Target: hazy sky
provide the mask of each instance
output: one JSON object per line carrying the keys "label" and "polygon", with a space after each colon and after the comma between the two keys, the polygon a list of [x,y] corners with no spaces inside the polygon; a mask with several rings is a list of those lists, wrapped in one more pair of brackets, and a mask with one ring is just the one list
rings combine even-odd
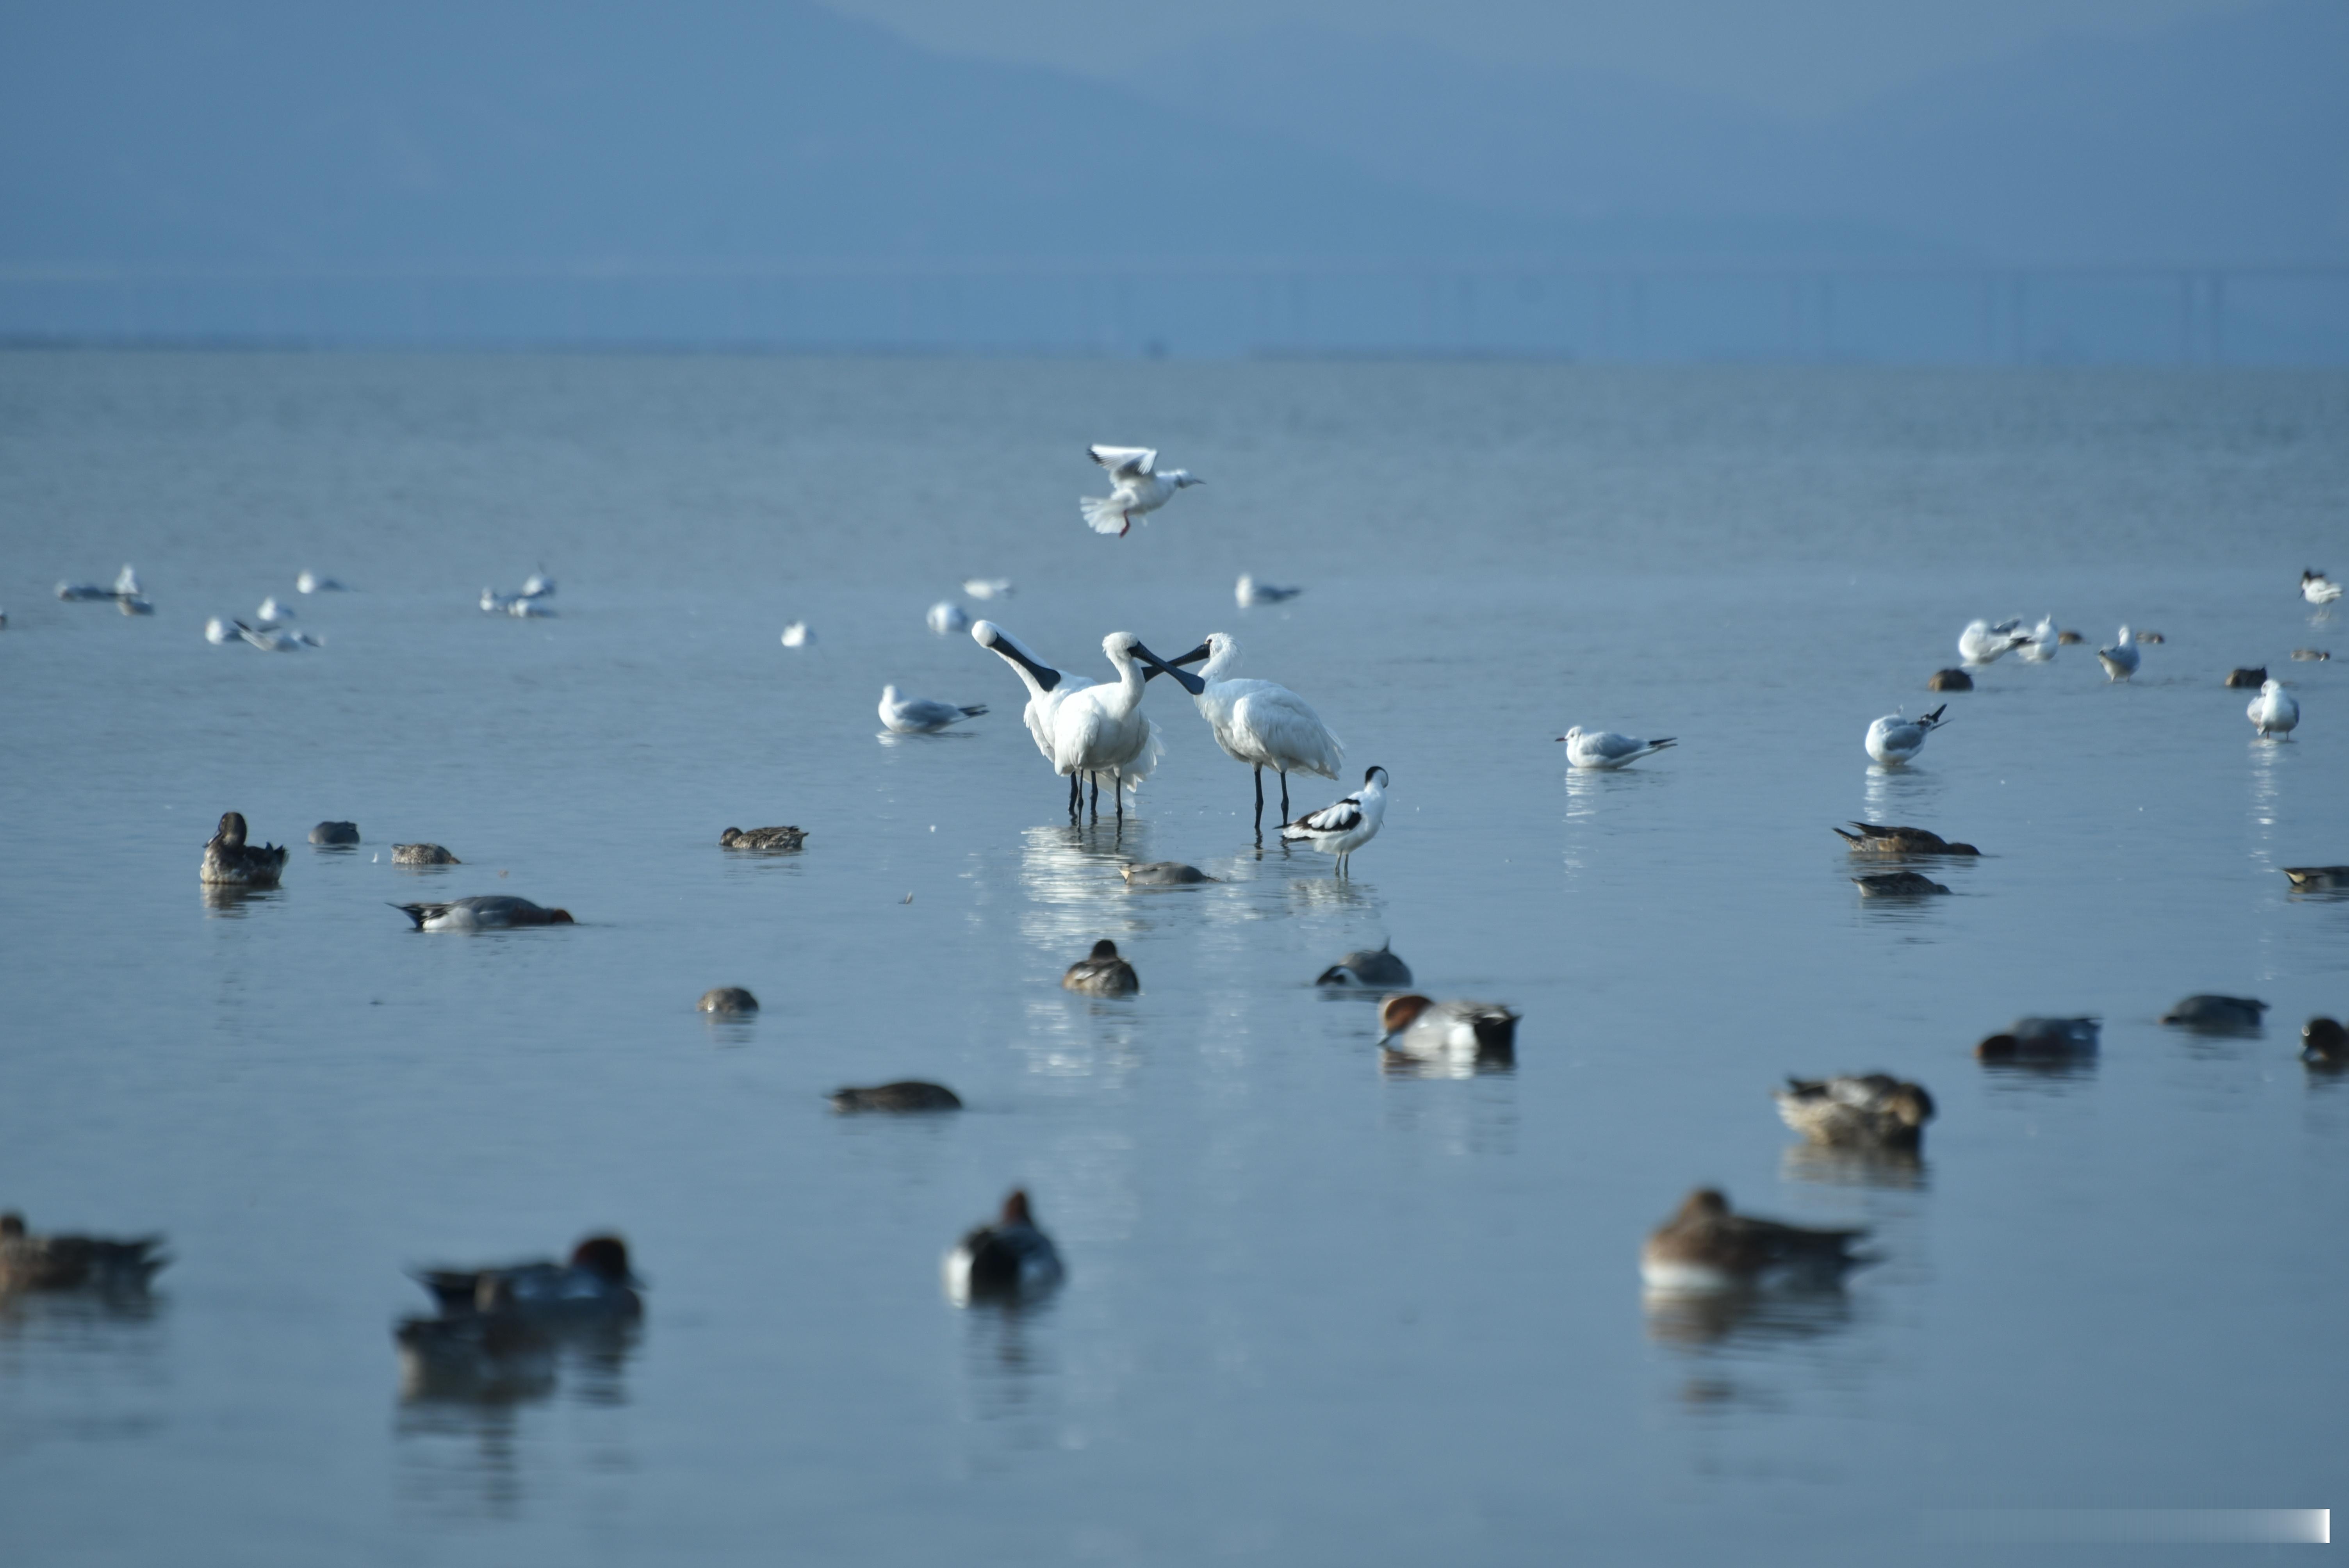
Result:
{"label": "hazy sky", "polygon": [[2191,15],[2242,8],[2253,0],[825,0],[842,13],[875,20],[932,47],[1109,75],[1134,57],[1274,25],[1295,24],[1416,37],[1485,61],[1615,70],[1799,114],[1822,113],[1869,98],[1919,74],[2007,52],[2057,33],[2137,33]]}

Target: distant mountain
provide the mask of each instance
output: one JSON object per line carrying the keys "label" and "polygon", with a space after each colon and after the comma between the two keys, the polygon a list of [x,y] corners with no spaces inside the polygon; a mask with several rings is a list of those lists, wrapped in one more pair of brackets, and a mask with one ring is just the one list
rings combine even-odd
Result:
{"label": "distant mountain", "polygon": [[1298,29],[1268,31],[1144,62],[1128,78],[1135,91],[1225,124],[1310,146],[1416,191],[1531,216],[1744,223],[1834,242],[1853,256],[1947,248],[1987,258],[2033,262],[2349,258],[2349,7],[2335,0],[2287,0],[2127,39],[2065,37],[2015,57],[1950,72],[1825,122],[1805,122],[1615,76],[1489,67],[1406,42]]}
{"label": "distant mountain", "polygon": [[[1195,107],[1059,73],[937,55],[803,0],[671,0],[658,7],[595,0],[408,0],[393,5],[305,0],[78,0],[74,5],[11,6],[0,25],[0,263],[248,267],[538,266],[605,261],[678,265],[812,258],[1052,260],[1807,253],[1910,244],[1878,230],[1750,203],[1524,201],[1472,177],[1443,179],[1443,157],[1506,159],[1508,129],[1410,168],[1303,126],[1258,124],[1234,101]],[[1724,137],[1689,131],[1682,159],[1697,181]]]}

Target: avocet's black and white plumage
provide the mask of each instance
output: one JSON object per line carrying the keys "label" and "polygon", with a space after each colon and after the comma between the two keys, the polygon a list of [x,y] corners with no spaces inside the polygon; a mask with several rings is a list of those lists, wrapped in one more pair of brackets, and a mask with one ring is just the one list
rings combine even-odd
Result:
{"label": "avocet's black and white plumage", "polygon": [[2321,605],[2340,599],[2344,593],[2344,585],[2330,580],[2324,573],[2312,569],[2303,571],[2300,585],[2304,600],[2311,604]]}
{"label": "avocet's black and white plumage", "polygon": [[1164,669],[1190,690],[1217,744],[1232,758],[1252,768],[1255,777],[1257,831],[1260,832],[1264,798],[1260,772],[1268,766],[1280,777],[1282,821],[1288,818],[1288,773],[1294,771],[1335,779],[1343,762],[1343,747],[1308,703],[1289,688],[1266,680],[1234,678],[1240,650],[1229,634],[1213,633],[1197,647],[1172,663],[1179,665],[1205,659],[1195,683],[1173,669]]}
{"label": "avocet's black and white plumage", "polygon": [[1093,460],[1109,471],[1114,488],[1108,497],[1081,497],[1081,507],[1086,522],[1097,532],[1123,536],[1130,530],[1132,521],[1161,507],[1181,489],[1205,482],[1183,469],[1156,471],[1157,450],[1094,445],[1087,449]]}
{"label": "avocet's black and white plumage", "polygon": [[1994,624],[1984,619],[1978,619],[1969,624],[1960,634],[1958,646],[1965,664],[1980,665],[1992,663],[2007,652],[2031,640],[2028,634],[2020,633],[2021,618],[2011,618]]}
{"label": "avocet's black and white plumage", "polygon": [[1061,1283],[1065,1273],[1053,1242],[1034,1223],[1025,1191],[1017,1189],[1008,1195],[997,1222],[974,1228],[944,1257],[942,1273],[948,1299],[958,1307],[978,1301],[1011,1301],[1044,1294]]}
{"label": "avocet's black and white plumage", "polygon": [[921,697],[902,697],[894,684],[885,686],[877,710],[884,727],[895,734],[936,733],[968,718],[985,716],[987,705],[957,706]]}
{"label": "avocet's black and white plumage", "polygon": [[[969,628],[975,642],[1003,658],[1019,677],[1029,695],[1021,717],[1043,758],[1057,767],[1055,722],[1060,707],[1074,693],[1095,686],[1090,678],[1046,665],[1030,650],[993,621],[980,620]],[[1127,790],[1136,789],[1153,769],[1159,752],[1154,731],[1145,718],[1143,744],[1133,756],[1110,770],[1117,786]],[[1071,816],[1080,811],[1083,784],[1090,776],[1097,796],[1100,776],[1068,772]],[[1159,672],[1154,665],[1142,674],[1144,685]]]}
{"label": "avocet's black and white plumage", "polygon": [[2134,676],[2140,666],[2141,655],[2129,626],[2124,625],[2119,628],[2116,645],[2098,649],[2098,658],[2111,682],[2124,681]]}
{"label": "avocet's black and white plumage", "polygon": [[1386,803],[1387,770],[1381,767],[1368,769],[1362,788],[1324,809],[1281,828],[1283,840],[1310,843],[1312,848],[1337,857],[1333,875],[1347,876],[1350,854],[1376,836],[1381,825]]}
{"label": "avocet's black and white plumage", "polygon": [[1570,766],[1586,769],[1612,770],[1675,745],[1676,738],[1639,738],[1602,730],[1586,730],[1577,726],[1557,739],[1568,747],[1568,757]]}
{"label": "avocet's black and white plumage", "polygon": [[1879,717],[1870,725],[1864,743],[1868,755],[1880,765],[1899,766],[1913,758],[1921,748],[1928,736],[1943,723],[1946,704],[1911,720],[1898,712]]}

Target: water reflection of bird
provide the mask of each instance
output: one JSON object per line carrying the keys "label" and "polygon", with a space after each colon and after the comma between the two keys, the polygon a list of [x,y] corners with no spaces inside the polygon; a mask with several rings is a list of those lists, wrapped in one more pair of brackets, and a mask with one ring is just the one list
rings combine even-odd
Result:
{"label": "water reflection of bird", "polygon": [[1065,1274],[1054,1243],[1034,1224],[1025,1190],[1015,1190],[1007,1197],[997,1222],[974,1228],[947,1254],[942,1266],[948,1298],[959,1307],[976,1301],[1008,1300],[1044,1294],[1060,1284]]}
{"label": "water reflection of bird", "polygon": [[285,848],[273,844],[253,845],[247,841],[248,825],[241,812],[224,812],[213,837],[207,842],[200,869],[200,880],[205,883],[233,887],[266,888],[277,886],[288,854]]}
{"label": "water reflection of bird", "polygon": [[1651,1288],[1678,1291],[1716,1291],[1776,1284],[1829,1284],[1864,1259],[1851,1253],[1851,1243],[1868,1233],[1858,1228],[1810,1229],[1733,1212],[1723,1193],[1703,1188],[1692,1192],[1671,1219],[1651,1234],[1640,1253],[1641,1277]]}
{"label": "water reflection of bird", "polygon": [[1817,1080],[1789,1079],[1786,1087],[1773,1092],[1781,1116],[1788,1126],[1820,1145],[1871,1149],[1914,1149],[1920,1146],[1925,1123],[1936,1115],[1933,1101],[1922,1086],[1879,1073],[1838,1076]]}
{"label": "water reflection of bird", "polygon": [[1949,894],[1950,888],[1915,872],[1902,871],[1857,876],[1849,879],[1858,887],[1863,897],[1910,897]]}
{"label": "water reflection of bird", "polygon": [[154,1274],[171,1261],[157,1253],[164,1238],[153,1236],[120,1240],[74,1234],[37,1234],[29,1232],[22,1213],[12,1211],[0,1214],[0,1293],[91,1290],[102,1294],[133,1294],[145,1291]]}

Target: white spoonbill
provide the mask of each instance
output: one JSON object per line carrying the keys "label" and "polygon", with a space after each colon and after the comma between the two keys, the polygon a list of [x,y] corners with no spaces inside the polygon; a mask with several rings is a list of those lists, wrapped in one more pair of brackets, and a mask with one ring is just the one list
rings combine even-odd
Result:
{"label": "white spoonbill", "polygon": [[[1123,789],[1127,777],[1154,761],[1155,728],[1139,710],[1146,682],[1142,665],[1164,664],[1131,633],[1116,631],[1103,639],[1102,649],[1119,676],[1114,683],[1084,686],[1070,693],[1051,712],[1055,771],[1066,776],[1083,774],[1092,777],[1092,812],[1098,820],[1098,784],[1104,774],[1111,779],[1116,820],[1122,824]],[[1196,678],[1176,670],[1174,674],[1190,689],[1197,687]]]}
{"label": "white spoonbill", "polygon": [[2247,716],[2257,727],[2261,738],[2288,734],[2298,725],[2300,716],[2297,702],[2284,689],[2280,680],[2269,679],[2262,685],[2259,696],[2248,706]]}
{"label": "white spoonbill", "polygon": [[1889,767],[1905,764],[1920,750],[1928,736],[1942,723],[1946,704],[1913,720],[1897,713],[1881,717],[1871,724],[1864,742],[1868,754],[1878,763]]}
{"label": "white spoonbill", "polygon": [[937,733],[966,718],[983,716],[988,710],[984,704],[960,707],[921,697],[901,697],[895,684],[885,686],[877,709],[884,727],[895,734]]}
{"label": "white spoonbill", "polygon": [[2141,655],[2128,626],[2123,625],[2119,629],[2116,645],[2099,649],[2098,657],[2110,681],[2117,682],[2130,678],[2140,667]]}
{"label": "white spoonbill", "polygon": [[1081,508],[1086,522],[1097,532],[1123,536],[1129,531],[1132,521],[1161,507],[1181,489],[1206,482],[1182,469],[1155,472],[1157,451],[1152,449],[1131,449],[1095,445],[1087,449],[1092,459],[1109,471],[1114,486],[1109,497],[1081,497]]}
{"label": "white spoonbill", "polygon": [[2017,634],[2022,623],[2019,618],[2011,618],[1994,625],[1984,619],[1977,619],[1967,625],[1959,636],[1958,646],[1964,663],[1981,665],[1993,662],[2005,653],[2029,640],[2027,635]]}
{"label": "white spoonbill", "polygon": [[[1073,693],[1093,686],[1092,679],[1045,665],[1026,646],[991,621],[980,620],[970,628],[974,641],[1006,660],[1030,693],[1021,717],[1042,756],[1057,766],[1054,718],[1061,705]],[[1119,768],[1116,774],[1122,789],[1135,789],[1154,768],[1158,749],[1154,742]],[[1070,812],[1073,818],[1081,810],[1084,776],[1069,773]],[[1159,672],[1154,667],[1142,676],[1145,684]],[[1092,779],[1097,792],[1099,779]]]}
{"label": "white spoonbill", "polygon": [[1295,772],[1336,779],[1343,761],[1343,747],[1308,703],[1289,688],[1266,680],[1232,678],[1241,654],[1237,643],[1229,634],[1213,633],[1196,648],[1171,663],[1179,665],[1205,660],[1197,674],[1198,686],[1169,669],[1192,693],[1218,745],[1230,757],[1255,770],[1256,830],[1260,836],[1264,796],[1260,772],[1272,766],[1281,779],[1281,822],[1288,820],[1288,774]]}
{"label": "white spoonbill", "polygon": [[1568,745],[1569,764],[1578,769],[1613,770],[1676,744],[1676,738],[1660,738],[1651,740],[1576,727],[1557,739]]}
{"label": "white spoonbill", "polygon": [[1309,841],[1313,849],[1336,856],[1335,876],[1347,876],[1350,854],[1376,836],[1382,823],[1388,773],[1381,766],[1367,769],[1363,788],[1320,810],[1281,828],[1283,840]]}

